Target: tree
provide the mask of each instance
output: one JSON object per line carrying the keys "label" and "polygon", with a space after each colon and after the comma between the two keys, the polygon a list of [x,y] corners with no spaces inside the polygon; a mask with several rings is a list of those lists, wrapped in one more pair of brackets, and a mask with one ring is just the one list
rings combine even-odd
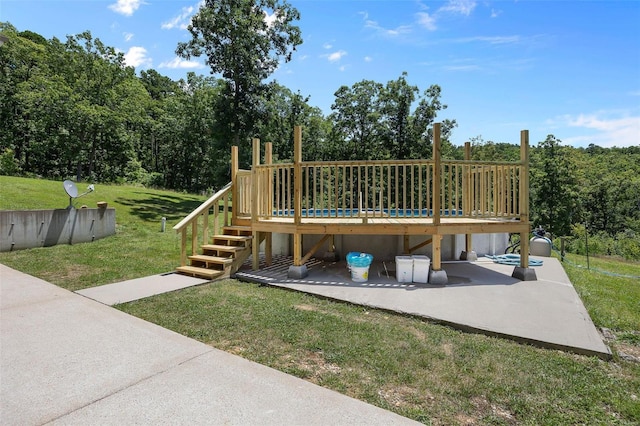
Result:
{"label": "tree", "polygon": [[299,19],[299,12],[284,1],[274,0],[205,0],[187,28],[193,37],[190,41],[178,44],[176,52],[179,56],[186,58],[206,56],[206,61],[214,75],[221,75],[226,83],[225,91],[221,94],[228,100],[222,111],[231,114],[228,121],[218,120],[229,123],[227,139],[237,145],[250,136],[257,118],[257,106],[260,93],[265,86],[261,83],[275,71],[281,59],[289,61],[294,50],[302,42],[300,29],[291,23]]}
{"label": "tree", "polygon": [[[331,107],[333,111],[329,118],[333,124],[333,144],[337,159],[390,159],[427,158],[431,157],[432,127],[438,112],[447,108],[440,100],[441,88],[434,84],[421,95],[418,87],[409,85],[406,79],[407,73],[405,72],[396,80],[389,81],[385,86],[374,81],[366,80],[356,83],[351,87],[343,86],[335,93],[336,99]],[[455,120],[442,120],[443,155],[452,155],[456,152],[452,145],[447,142],[453,128],[457,125]]]}
{"label": "tree", "polygon": [[380,95],[383,88],[382,84],[369,80],[364,80],[355,83],[352,87],[342,86],[335,93],[335,100],[331,107],[333,111],[329,118],[333,122],[332,149],[332,158],[343,160],[358,160],[380,158],[380,148],[382,144],[382,132],[380,102]]}
{"label": "tree", "polygon": [[561,141],[557,139],[552,135],[548,135],[545,141],[539,143],[533,153],[531,169],[532,176],[531,181],[531,194],[532,202],[531,206],[532,220],[535,224],[542,226],[556,236],[570,235],[571,231],[571,225],[579,215],[578,189],[575,168],[575,164],[572,160],[569,148],[560,145]]}
{"label": "tree", "polygon": [[260,112],[260,121],[255,134],[264,142],[273,142],[273,161],[292,161],[294,146],[294,127],[299,125],[303,127],[304,160],[316,160],[322,158],[323,149],[327,133],[325,120],[320,109],[316,107],[311,107],[308,103],[309,98],[304,96],[299,92],[294,93],[289,89],[273,81],[268,86],[261,101]]}

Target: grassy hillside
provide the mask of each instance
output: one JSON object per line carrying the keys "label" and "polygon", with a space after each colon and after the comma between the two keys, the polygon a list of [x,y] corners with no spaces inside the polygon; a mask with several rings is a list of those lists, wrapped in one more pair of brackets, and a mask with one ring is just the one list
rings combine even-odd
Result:
{"label": "grassy hillside", "polygon": [[[179,238],[171,228],[203,201],[205,197],[139,187],[96,185],[95,191],[74,201],[77,208],[84,204],[93,208],[98,201],[105,201],[116,210],[116,235],[90,243],[39,248],[0,254],[0,262],[68,289],[73,290],[171,271],[179,264]],[[61,182],[44,180],[0,176],[0,210],[66,208],[70,202]],[[161,217],[167,217],[166,233],[161,232]],[[86,185],[78,184],[79,192],[84,192]]]}

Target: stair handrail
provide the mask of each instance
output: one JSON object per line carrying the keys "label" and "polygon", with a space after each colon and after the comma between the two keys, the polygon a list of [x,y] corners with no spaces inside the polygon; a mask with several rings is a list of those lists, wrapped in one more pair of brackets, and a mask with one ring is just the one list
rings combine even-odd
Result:
{"label": "stair handrail", "polygon": [[[212,206],[217,206],[214,209],[214,232],[216,232],[219,212],[218,203],[228,195],[232,188],[232,182],[231,181],[205,201],[177,224],[173,228],[177,233],[181,231],[181,266],[185,266],[187,259],[186,247],[187,233],[187,228],[191,223],[192,229],[192,254],[196,254],[198,247],[198,234],[197,230],[198,218],[203,217],[203,244],[208,243],[208,217],[209,211]],[[227,225],[227,219],[228,205],[225,201],[224,209],[223,226]]]}

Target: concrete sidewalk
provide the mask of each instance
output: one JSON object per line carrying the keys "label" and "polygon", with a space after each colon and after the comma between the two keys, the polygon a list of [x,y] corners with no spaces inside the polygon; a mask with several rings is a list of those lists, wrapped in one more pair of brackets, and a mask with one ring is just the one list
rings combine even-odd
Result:
{"label": "concrete sidewalk", "polygon": [[76,424],[184,424],[271,425],[296,424],[395,425],[417,423],[384,410],[216,349],[7,267],[0,264],[0,418],[3,425]]}
{"label": "concrete sidewalk", "polygon": [[172,272],[134,279],[116,283],[92,287],[76,291],[76,293],[110,306],[142,299],[156,295],[174,291],[203,284],[210,282],[209,280],[191,277]]}

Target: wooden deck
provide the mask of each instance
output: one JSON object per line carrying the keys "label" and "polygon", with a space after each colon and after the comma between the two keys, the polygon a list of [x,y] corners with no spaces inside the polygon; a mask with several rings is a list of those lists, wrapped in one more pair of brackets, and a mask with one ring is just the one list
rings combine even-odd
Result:
{"label": "wooden deck", "polygon": [[[226,226],[244,226],[251,230],[253,238],[252,252],[255,270],[259,267],[258,242],[265,240],[267,260],[271,257],[271,237],[273,233],[291,234],[293,242],[293,264],[299,268],[332,235],[416,235],[431,236],[432,252],[432,270],[441,271],[441,240],[443,235],[465,235],[466,252],[472,252],[472,235],[487,233],[519,233],[521,237],[521,270],[528,270],[529,211],[529,138],[526,129],[521,132],[521,159],[516,162],[472,162],[470,143],[465,143],[465,160],[441,159],[440,123],[435,123],[433,133],[433,159],[405,160],[314,162],[302,162],[302,128],[295,127],[293,163],[272,163],[272,143],[265,144],[263,156],[259,139],[253,139],[252,170],[240,170],[238,148],[232,147],[231,182],[175,227],[176,231],[182,233],[181,257],[183,265],[187,258],[188,229],[191,224],[191,255],[197,254],[200,236],[202,246],[208,244],[209,229],[213,228],[213,233]],[[327,236],[307,254],[302,254],[302,236],[314,234]],[[213,226],[209,222],[209,212],[213,207]],[[201,233],[198,225],[199,217],[203,217]],[[218,205],[225,206],[221,216]],[[227,215],[230,204],[234,209]]]}
{"label": "wooden deck", "polygon": [[385,235],[428,235],[439,234],[444,235],[459,234],[498,233],[502,232],[519,233],[524,230],[528,232],[529,224],[514,220],[459,218],[441,218],[439,224],[434,223],[434,218],[343,218],[338,220],[330,218],[306,218],[295,224],[295,218],[279,218],[261,219],[251,224],[253,231],[292,234],[336,234]]}

